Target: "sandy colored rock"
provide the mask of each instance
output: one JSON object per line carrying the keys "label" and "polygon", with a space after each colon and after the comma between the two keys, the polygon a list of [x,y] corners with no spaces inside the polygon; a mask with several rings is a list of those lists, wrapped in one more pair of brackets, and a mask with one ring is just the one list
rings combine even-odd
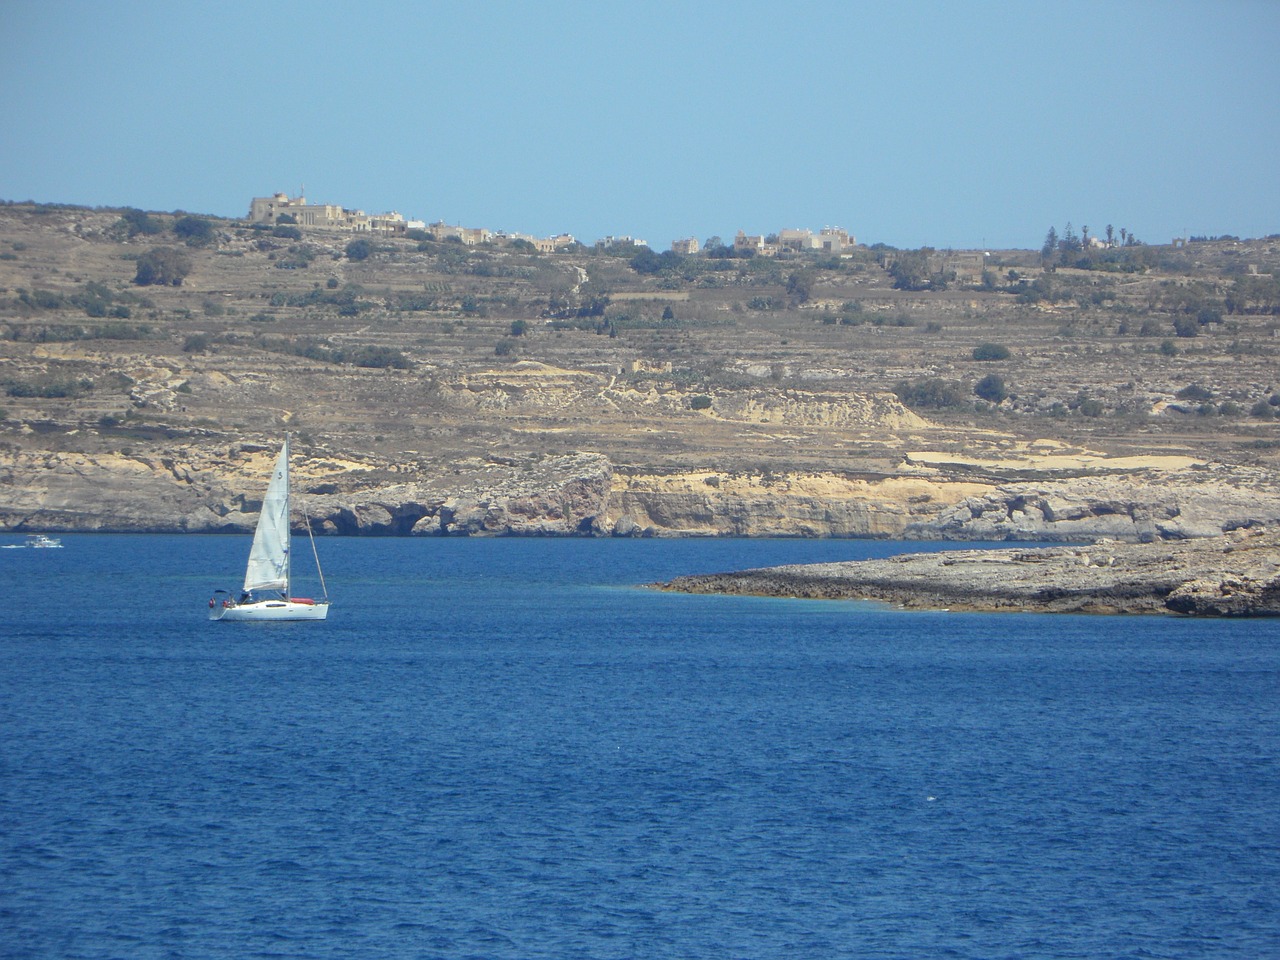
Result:
{"label": "sandy colored rock", "polygon": [[880,600],[908,607],[955,610],[1102,613],[1170,613],[1207,616],[1280,616],[1280,532],[1252,529],[1225,536],[1156,544],[1097,543],[1088,546],[955,551],[905,555],[886,559],[774,567],[719,574],[690,574],[657,586],[672,591],[834,599]]}

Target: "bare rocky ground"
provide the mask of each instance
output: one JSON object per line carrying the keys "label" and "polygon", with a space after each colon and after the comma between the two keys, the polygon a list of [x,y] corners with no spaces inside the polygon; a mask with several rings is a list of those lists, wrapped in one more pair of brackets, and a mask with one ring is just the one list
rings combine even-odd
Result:
{"label": "bare rocky ground", "polygon": [[[627,258],[583,249],[556,256],[401,239],[378,240],[368,260],[349,259],[346,235],[308,232],[297,242],[233,221],[216,221],[212,244],[187,248],[169,230],[177,215],[153,215],[163,232],[129,238],[118,211],[6,205],[0,217],[0,530],[240,530],[252,525],[275,445],[290,431],[311,521],[321,531],[352,534],[746,535],[1039,540],[1180,540],[1280,521],[1277,321],[1266,293],[1280,262],[1276,240],[1145,248],[1133,272],[1059,269],[1043,278],[1035,251],[990,251],[988,284],[913,294],[895,290],[876,250],[844,260],[695,261],[658,273],[636,272]],[[156,247],[184,252],[192,266],[181,286],[136,286],[137,258]],[[939,408],[904,404],[893,392],[902,382],[954,385],[963,401]],[[973,385],[995,373],[1010,395],[996,404],[974,400]],[[974,348],[988,342],[1008,348],[1004,360],[975,361]],[[1049,298],[1027,296],[1030,280],[1048,284]]]}
{"label": "bare rocky ground", "polygon": [[718,574],[684,576],[659,586],[680,592],[885,601],[906,607],[963,611],[1006,611],[1120,614],[1159,613],[1209,616],[1280,616],[1280,533],[1252,529],[1225,536],[1150,545],[1103,541],[1086,546],[964,551],[904,555],[888,559],[787,566]]}

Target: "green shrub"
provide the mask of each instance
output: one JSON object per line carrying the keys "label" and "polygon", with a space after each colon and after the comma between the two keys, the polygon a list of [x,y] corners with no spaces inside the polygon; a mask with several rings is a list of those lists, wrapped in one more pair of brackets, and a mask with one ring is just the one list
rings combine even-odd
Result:
{"label": "green shrub", "polygon": [[893,392],[906,406],[942,409],[962,407],[969,404],[969,392],[961,383],[934,378],[926,378],[913,381],[901,381],[894,387]]}
{"label": "green shrub", "polygon": [[142,210],[131,208],[127,208],[124,213],[121,220],[130,238],[140,234],[147,235],[153,235],[163,231],[163,224],[152,218]]}
{"label": "green shrub", "polygon": [[137,262],[134,283],[138,285],[166,285],[179,286],[192,269],[191,260],[181,251],[168,248],[155,248],[140,256]]}
{"label": "green shrub", "polygon": [[985,342],[980,344],[973,349],[972,356],[975,361],[999,361],[1008,359],[1010,355],[1009,349],[1005,346],[993,343]]}
{"label": "green shrub", "polygon": [[173,226],[174,234],[184,239],[189,246],[202,246],[211,243],[215,236],[213,226],[211,222],[202,218],[191,216],[185,216],[176,221]]}
{"label": "green shrub", "polygon": [[343,353],[344,359],[360,367],[372,368],[410,369],[412,365],[411,361],[399,350],[390,347],[378,346],[364,346],[349,354]]}
{"label": "green shrub", "polygon": [[695,395],[690,400],[690,408],[693,410],[703,410],[711,408],[712,404],[712,397],[705,395]]}
{"label": "green shrub", "polygon": [[998,376],[992,374],[985,377],[974,386],[974,394],[980,398],[994,404],[998,404],[1008,397],[1008,391],[1003,380]]}
{"label": "green shrub", "polygon": [[47,378],[28,381],[15,381],[8,384],[5,390],[9,396],[17,398],[29,398],[56,399],[76,397],[88,391],[93,386],[90,381],[83,379],[76,381]]}

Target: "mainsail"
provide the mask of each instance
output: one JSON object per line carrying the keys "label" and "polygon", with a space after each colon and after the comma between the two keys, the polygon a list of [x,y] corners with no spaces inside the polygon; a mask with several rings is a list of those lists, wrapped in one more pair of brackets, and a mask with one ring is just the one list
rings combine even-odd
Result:
{"label": "mainsail", "polygon": [[264,498],[248,561],[244,586],[244,591],[269,590],[288,591],[290,534],[289,517],[289,445],[287,437],[275,464],[273,473]]}

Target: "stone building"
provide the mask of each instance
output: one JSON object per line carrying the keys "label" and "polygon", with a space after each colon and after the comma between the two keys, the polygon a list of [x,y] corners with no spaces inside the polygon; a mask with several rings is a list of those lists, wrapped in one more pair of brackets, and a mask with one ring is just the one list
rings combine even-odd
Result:
{"label": "stone building", "polygon": [[391,235],[406,233],[409,225],[403,216],[395,212],[370,216],[359,210],[348,210],[335,204],[309,204],[303,194],[293,199],[282,191],[270,197],[252,198],[248,220],[254,223],[277,224],[282,216],[289,215],[297,225],[312,228],[343,230],[358,233],[372,233]]}
{"label": "stone building", "polygon": [[778,232],[778,247],[799,252],[816,251],[839,254],[856,246],[856,238],[850,236],[848,232],[838,227],[825,227],[816,235],[810,229],[783,229]]}

